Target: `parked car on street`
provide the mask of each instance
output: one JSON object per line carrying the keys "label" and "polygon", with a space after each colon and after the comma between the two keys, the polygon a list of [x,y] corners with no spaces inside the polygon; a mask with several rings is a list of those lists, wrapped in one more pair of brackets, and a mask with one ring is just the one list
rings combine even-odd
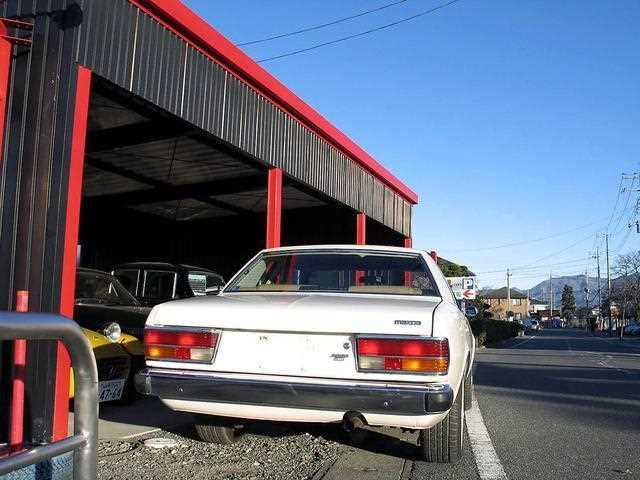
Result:
{"label": "parked car on street", "polygon": [[542,326],[540,321],[534,318],[526,318],[522,321],[522,325],[524,328],[524,334],[530,334],[536,332],[536,333],[542,330]]}
{"label": "parked car on street", "polygon": [[[142,306],[120,283],[114,276],[102,271],[78,267],[76,277],[74,319],[84,329],[92,345],[98,366],[100,382],[109,381],[109,384],[101,384],[99,392],[102,400],[134,399],[135,393],[133,375],[144,367],[144,349],[141,341],[145,322],[151,308]],[[105,393],[102,399],[104,389],[111,389],[111,394]],[[122,374],[126,369],[126,375]],[[119,382],[124,378],[125,382]]]}
{"label": "parked car on street", "polygon": [[167,301],[197,296],[212,295],[217,295],[225,283],[222,276],[208,269],[189,265],[160,262],[134,262],[118,265],[113,269],[113,273],[141,304],[147,306],[153,306]]}
{"label": "parked car on street", "polygon": [[463,449],[465,409],[470,408],[475,344],[467,319],[459,309],[444,276],[431,257],[421,251],[405,248],[343,245],[292,247],[263,250],[235,275],[218,296],[206,296],[160,304],[150,313],[145,330],[146,370],[135,377],[139,392],[159,396],[171,409],[194,413],[196,430],[204,441],[229,443],[237,439],[237,425],[252,420],[340,423],[349,431],[364,425],[398,427],[419,430],[419,447],[426,461],[451,462],[460,458]]}

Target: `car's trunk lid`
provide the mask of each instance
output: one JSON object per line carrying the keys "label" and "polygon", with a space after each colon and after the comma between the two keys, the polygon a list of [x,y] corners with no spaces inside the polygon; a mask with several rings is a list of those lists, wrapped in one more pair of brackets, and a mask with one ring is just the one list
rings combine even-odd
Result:
{"label": "car's trunk lid", "polygon": [[361,335],[431,336],[433,311],[441,300],[437,298],[362,294],[344,295],[326,294],[234,294],[172,302],[156,308],[147,325],[203,327],[221,329],[221,335],[214,363],[203,368],[211,371],[303,376],[309,377],[350,378],[357,374],[357,360],[354,353],[356,336]]}

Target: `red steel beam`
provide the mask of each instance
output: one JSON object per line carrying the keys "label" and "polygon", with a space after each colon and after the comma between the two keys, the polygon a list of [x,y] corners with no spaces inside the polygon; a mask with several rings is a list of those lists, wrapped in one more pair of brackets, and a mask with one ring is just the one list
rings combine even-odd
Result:
{"label": "red steel beam", "polygon": [[[73,319],[74,308],[76,264],[83,176],[87,125],[91,87],[92,71],[80,65],[77,73],[70,160],[66,215],[64,246],[60,306],[60,314]],[[53,426],[53,440],[59,440],[68,436],[68,422],[70,359],[67,351],[62,343],[58,341]]]}
{"label": "red steel beam", "polygon": [[404,247],[407,248],[412,248],[412,238],[410,237],[405,237],[404,242]]}
{"label": "red steel beam", "polygon": [[362,166],[412,204],[418,204],[418,195],[342,132],[338,129],[246,54],[211,26],[179,0],[128,0],[139,8],[215,62],[221,65],[272,101],[279,107],[343,152]]}
{"label": "red steel beam", "polygon": [[356,245],[366,245],[366,213],[358,213],[356,216]]}
{"label": "red steel beam", "polygon": [[266,248],[275,248],[281,246],[282,187],[282,170],[277,168],[271,168],[268,172],[267,205],[266,236]]}
{"label": "red steel beam", "polygon": [[[356,215],[356,245],[366,245],[366,214],[361,212]],[[359,270],[355,272],[355,285],[359,287],[362,283],[362,278],[366,272]]]}

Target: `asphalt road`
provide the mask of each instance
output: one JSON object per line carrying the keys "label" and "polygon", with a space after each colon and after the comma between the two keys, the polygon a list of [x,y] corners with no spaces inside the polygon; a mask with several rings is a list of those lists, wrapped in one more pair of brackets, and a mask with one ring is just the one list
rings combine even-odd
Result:
{"label": "asphalt road", "polygon": [[[330,478],[494,479],[524,480],[529,479],[592,479],[640,479],[640,341],[622,342],[598,337],[579,330],[565,329],[550,329],[536,335],[510,340],[499,347],[482,349],[478,353],[474,374],[476,400],[499,465],[480,465],[486,445],[480,445],[475,453],[468,447],[462,460],[454,465],[431,465],[414,459],[409,465],[396,462],[393,473],[389,468],[389,457],[411,456],[410,437],[404,436],[405,443],[386,439],[387,445],[379,437],[377,449],[369,442],[359,447],[364,453],[352,452],[350,458],[342,458],[342,468]],[[369,475],[357,474],[345,466],[358,460],[362,454],[368,459]],[[467,446],[475,439],[468,435]]]}
{"label": "asphalt road", "polygon": [[[125,453],[118,456],[121,468],[114,469],[101,464],[101,479],[122,478],[112,473],[118,470],[127,478],[143,478],[149,461],[160,461],[144,449],[129,447],[151,436],[173,436],[186,450],[174,453],[189,458],[217,458],[220,470],[213,471],[207,461],[185,465],[184,476],[176,475],[171,478],[293,478],[373,480],[386,479],[526,480],[531,479],[640,479],[640,339],[625,342],[593,336],[581,330],[546,330],[535,336],[514,339],[495,348],[482,349],[478,352],[474,372],[476,405],[467,415],[467,448],[463,459],[455,465],[432,465],[419,461],[415,447],[416,435],[391,429],[374,429],[363,438],[348,440],[334,426],[302,425],[263,425],[249,432],[241,442],[224,448],[197,442],[189,432],[188,418],[169,411],[153,399],[145,399],[126,409],[106,406],[101,410],[100,434],[104,442],[102,450],[122,448]],[[236,457],[251,466],[244,476],[238,473],[222,474],[229,464],[240,466]],[[254,459],[256,452],[269,453]]]}
{"label": "asphalt road", "polygon": [[633,341],[624,342],[592,336],[581,330],[546,330],[537,336],[515,339],[501,348],[485,349],[478,355],[475,374],[477,399],[494,446],[508,478],[513,479],[640,479],[640,343]]}

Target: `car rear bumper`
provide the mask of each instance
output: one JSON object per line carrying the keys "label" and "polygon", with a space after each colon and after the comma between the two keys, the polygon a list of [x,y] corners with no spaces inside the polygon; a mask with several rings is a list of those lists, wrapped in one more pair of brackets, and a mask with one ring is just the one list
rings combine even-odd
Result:
{"label": "car rear bumper", "polygon": [[353,411],[377,414],[411,416],[434,414],[445,412],[451,407],[454,395],[450,385],[443,384],[396,386],[359,382],[355,384],[344,384],[299,383],[288,381],[258,380],[226,377],[214,374],[196,374],[188,372],[152,368],[139,372],[136,376],[136,389],[143,394],[157,396],[164,400],[182,400],[198,402],[207,402],[318,410],[326,410],[346,412]]}

